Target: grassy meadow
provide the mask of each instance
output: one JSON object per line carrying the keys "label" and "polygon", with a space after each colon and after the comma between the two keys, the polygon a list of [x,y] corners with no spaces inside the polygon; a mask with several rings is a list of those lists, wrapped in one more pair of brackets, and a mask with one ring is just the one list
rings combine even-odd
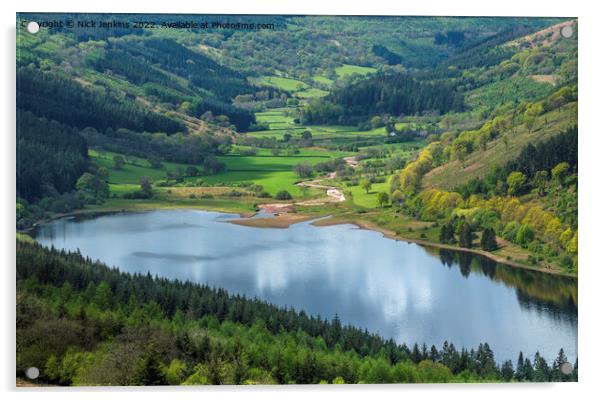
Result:
{"label": "grassy meadow", "polygon": [[342,78],[343,77],[355,74],[362,75],[366,75],[370,73],[376,72],[376,68],[354,65],[344,64],[341,66],[334,69],[338,77]]}

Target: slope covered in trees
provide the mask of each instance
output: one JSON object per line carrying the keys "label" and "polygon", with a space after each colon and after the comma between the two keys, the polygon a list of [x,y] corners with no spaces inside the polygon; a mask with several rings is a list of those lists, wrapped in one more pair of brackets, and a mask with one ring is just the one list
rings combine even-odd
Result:
{"label": "slope covered in trees", "polygon": [[526,177],[528,183],[522,190],[523,192],[535,188],[538,183],[536,177],[538,172],[545,171],[551,178],[554,167],[562,163],[570,165],[565,174],[569,175],[578,171],[578,131],[576,127],[571,127],[566,131],[543,142],[534,144],[530,143],[521,151],[517,158],[500,167],[496,166],[482,179],[475,178],[462,187],[457,189],[465,198],[472,194],[486,194],[495,193],[497,181],[505,182],[512,172],[520,172]]}
{"label": "slope covered in trees", "polygon": [[185,127],[180,122],[149,110],[129,99],[117,99],[113,94],[101,89],[89,89],[66,77],[53,73],[47,73],[31,67],[22,67],[17,72],[17,107],[43,117],[56,120],[64,124],[80,128],[93,127],[102,130],[109,128],[126,128],[139,131],[175,133],[185,131]]}
{"label": "slope covered in trees", "polygon": [[[439,238],[442,243],[457,243],[462,247],[471,248],[477,231],[481,231],[481,248],[492,252],[499,248],[494,240],[496,235],[529,251],[528,259],[521,261],[531,264],[543,263],[549,267],[555,262],[563,272],[576,273],[578,246],[577,205],[578,133],[573,116],[566,113],[567,105],[573,104],[574,96],[558,96],[558,93],[571,93],[570,89],[565,87],[537,103],[526,105],[521,118],[516,109],[507,116],[498,116],[487,122],[479,130],[464,131],[457,136],[441,135],[442,141],[434,141],[422,150],[417,158],[405,166],[391,187],[392,191],[400,189],[406,196],[404,207],[408,213],[427,221],[442,222]],[[545,125],[535,144],[531,126],[519,134],[516,128],[516,124],[529,125],[530,112],[535,109],[539,119],[533,120]],[[512,134],[514,150],[508,145]],[[487,171],[484,176],[478,176],[478,171]],[[461,183],[454,186],[450,187],[453,181]],[[493,154],[486,158],[482,153]],[[452,174],[449,179],[441,179]]]}
{"label": "slope covered in trees", "polygon": [[56,191],[61,193],[73,190],[78,177],[86,170],[88,164],[87,145],[85,140],[79,135],[75,129],[57,122],[37,117],[30,112],[20,111],[17,126],[17,195],[30,201],[39,198],[44,194],[50,194]]}
{"label": "slope covered in trees", "polygon": [[304,113],[304,118],[310,123],[356,123],[376,114],[387,114],[396,116],[419,113],[427,111],[443,113],[462,110],[464,105],[462,95],[458,94],[452,86],[442,83],[427,83],[417,81],[409,74],[388,74],[376,76],[342,88],[333,90],[330,95],[323,99],[312,102]]}
{"label": "slope covered in trees", "polygon": [[[179,44],[173,40],[160,38],[150,38],[142,41],[124,40],[115,40],[114,45],[118,50],[109,51],[100,59],[94,62],[95,67],[104,71],[113,67],[118,67],[116,72],[121,71],[136,84],[155,83],[163,87],[169,87],[181,93],[180,97],[174,100],[193,102],[191,111],[197,118],[209,110],[217,115],[227,115],[232,123],[241,131],[247,131],[250,124],[255,122],[254,114],[231,104],[235,96],[254,93],[257,89],[248,83],[245,76],[227,67],[221,65],[205,55],[193,51]],[[153,64],[186,80],[191,87],[197,89],[190,93],[190,89],[183,88],[172,78],[153,69]],[[155,94],[164,95],[165,91],[155,86]],[[120,54],[124,56],[120,62],[114,58]],[[131,58],[137,61],[131,63]]]}

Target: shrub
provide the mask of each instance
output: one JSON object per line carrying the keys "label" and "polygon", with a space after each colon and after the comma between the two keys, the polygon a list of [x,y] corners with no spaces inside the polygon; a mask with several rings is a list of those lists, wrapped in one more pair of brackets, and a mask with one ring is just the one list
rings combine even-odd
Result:
{"label": "shrub", "polygon": [[534,240],[534,232],[532,228],[528,225],[524,224],[525,225],[521,225],[518,229],[516,233],[516,243],[524,247],[526,247],[530,242]]}
{"label": "shrub", "polygon": [[278,200],[290,200],[293,198],[291,194],[287,191],[286,190],[282,190],[278,192],[275,197]]}

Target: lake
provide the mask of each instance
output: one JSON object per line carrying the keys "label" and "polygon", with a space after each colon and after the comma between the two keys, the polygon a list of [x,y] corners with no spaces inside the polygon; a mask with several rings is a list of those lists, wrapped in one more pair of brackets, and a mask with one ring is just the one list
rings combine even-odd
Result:
{"label": "lake", "polygon": [[316,227],[307,222],[294,225],[287,229],[252,228],[225,222],[239,217],[230,214],[187,210],[170,210],[135,213],[122,213],[82,219],[71,218],[56,220],[39,227],[35,237],[42,245],[71,250],[79,249],[81,253],[127,272],[138,272],[208,284],[217,287],[331,319],[337,313],[343,323],[353,324],[410,346],[416,342],[440,347],[446,339],[457,347],[476,348],[480,342],[488,342],[494,351],[497,362],[512,358],[514,365],[520,350],[530,357],[538,350],[551,364],[561,346],[573,363],[577,353],[577,280],[501,265],[485,258],[465,253],[433,249],[386,238],[380,233],[346,225]]}

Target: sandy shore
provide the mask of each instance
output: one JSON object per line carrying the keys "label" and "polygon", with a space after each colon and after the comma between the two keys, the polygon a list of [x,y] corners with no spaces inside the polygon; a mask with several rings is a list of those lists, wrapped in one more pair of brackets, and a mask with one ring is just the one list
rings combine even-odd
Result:
{"label": "sandy shore", "polygon": [[291,213],[284,213],[273,217],[265,218],[248,218],[228,220],[224,222],[245,226],[263,228],[279,228],[283,229],[288,228],[294,224],[306,221],[316,218],[315,216]]}

